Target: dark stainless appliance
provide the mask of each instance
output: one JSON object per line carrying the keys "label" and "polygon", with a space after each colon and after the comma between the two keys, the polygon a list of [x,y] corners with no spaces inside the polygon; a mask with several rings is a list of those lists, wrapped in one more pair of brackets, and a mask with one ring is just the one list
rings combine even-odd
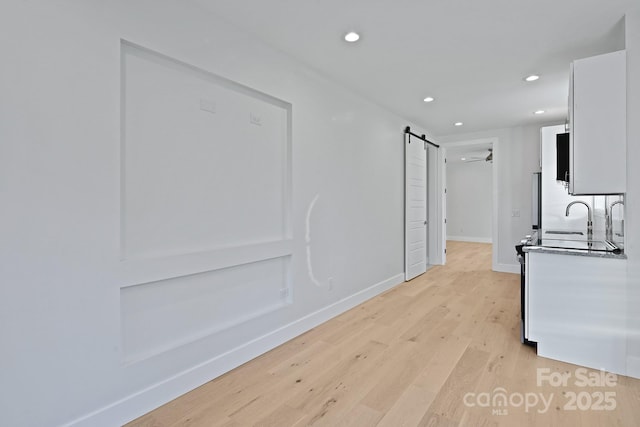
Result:
{"label": "dark stainless appliance", "polygon": [[[532,244],[532,236],[527,236],[515,247],[521,267],[521,290],[520,294],[521,316],[521,342],[528,345],[535,346],[536,342],[530,341],[526,335],[526,271],[526,257],[523,250],[523,246]],[[532,227],[534,236],[542,232],[542,176],[541,172],[535,172],[532,177]]]}
{"label": "dark stainless appliance", "polygon": [[521,267],[521,285],[520,300],[521,308],[520,312],[521,316],[521,343],[534,347],[538,344],[534,341],[530,341],[526,335],[526,302],[525,298],[526,292],[526,259],[525,254],[522,249],[526,244],[531,244],[530,236],[528,236],[518,244],[515,247]]}

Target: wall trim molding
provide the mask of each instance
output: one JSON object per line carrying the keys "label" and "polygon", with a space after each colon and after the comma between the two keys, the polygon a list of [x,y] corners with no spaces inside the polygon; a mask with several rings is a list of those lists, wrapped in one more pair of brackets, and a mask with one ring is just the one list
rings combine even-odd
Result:
{"label": "wall trim molding", "polygon": [[631,355],[627,355],[627,359],[626,374],[627,376],[640,379],[640,357],[635,356]]}
{"label": "wall trim molding", "polygon": [[458,236],[447,236],[447,240],[458,241],[466,242],[479,243],[492,243],[492,238],[490,237],[480,237]]}
{"label": "wall trim molding", "polygon": [[493,266],[493,271],[500,272],[511,273],[520,275],[521,273],[521,269],[520,264],[511,264],[499,263]]}
{"label": "wall trim molding", "polygon": [[257,357],[352,308],[404,282],[404,271],[320,309],[220,355],[214,357],[199,364],[99,409],[74,420],[64,425],[66,427],[94,427],[123,425],[229,371]]}

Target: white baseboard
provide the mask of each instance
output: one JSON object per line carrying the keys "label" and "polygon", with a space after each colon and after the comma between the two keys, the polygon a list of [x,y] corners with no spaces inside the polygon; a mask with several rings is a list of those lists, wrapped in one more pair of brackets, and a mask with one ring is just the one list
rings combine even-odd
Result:
{"label": "white baseboard", "polygon": [[521,268],[520,264],[502,264],[498,263],[500,264],[495,264],[492,266],[492,270],[498,272],[512,273],[517,274],[521,274]]}
{"label": "white baseboard", "polygon": [[627,356],[627,360],[626,373],[627,376],[640,379],[640,357],[632,356]]}
{"label": "white baseboard", "polygon": [[191,368],[75,420],[65,425],[76,427],[94,427],[122,425],[182,395],[231,370],[280,345],[375,296],[404,282],[404,272],[394,276],[299,319],[216,357],[203,362]]}
{"label": "white baseboard", "polygon": [[492,238],[490,237],[480,237],[458,236],[447,236],[447,240],[458,241],[468,242],[479,243],[492,243]]}

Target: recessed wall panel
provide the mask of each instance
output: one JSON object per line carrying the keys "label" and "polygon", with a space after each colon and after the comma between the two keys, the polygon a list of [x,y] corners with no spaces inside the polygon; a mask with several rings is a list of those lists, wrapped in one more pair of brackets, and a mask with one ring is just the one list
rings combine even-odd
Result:
{"label": "recessed wall panel", "polygon": [[122,90],[122,244],[123,258],[158,257],[283,240],[289,236],[290,104],[191,66],[139,47],[123,43]]}
{"label": "recessed wall panel", "polygon": [[129,362],[143,359],[186,344],[283,307],[290,301],[288,287],[288,272],[289,256],[224,269],[126,287],[120,290],[124,361]]}

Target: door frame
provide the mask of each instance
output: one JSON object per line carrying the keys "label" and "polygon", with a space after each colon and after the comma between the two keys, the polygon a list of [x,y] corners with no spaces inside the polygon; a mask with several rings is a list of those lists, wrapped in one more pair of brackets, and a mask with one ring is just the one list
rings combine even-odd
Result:
{"label": "door frame", "polygon": [[440,144],[440,148],[430,147],[428,154],[427,178],[428,222],[428,247],[429,263],[432,265],[444,265],[446,262],[446,199],[445,191],[446,187],[446,148]]}

